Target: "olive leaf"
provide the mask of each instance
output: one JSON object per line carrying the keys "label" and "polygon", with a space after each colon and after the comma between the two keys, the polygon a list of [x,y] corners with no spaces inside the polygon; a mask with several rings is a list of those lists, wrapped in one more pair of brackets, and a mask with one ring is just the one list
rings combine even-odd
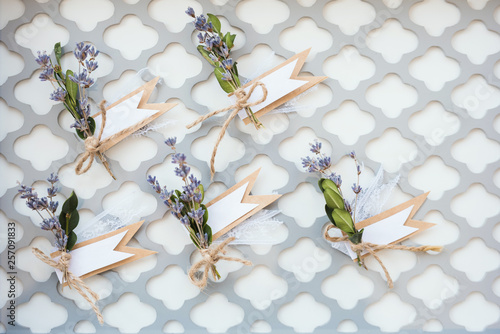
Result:
{"label": "olive leaf", "polygon": [[319,186],[322,191],[325,191],[326,189],[330,189],[337,193],[339,196],[341,195],[339,190],[336,184],[332,181],[332,180],[323,178],[318,181]]}
{"label": "olive leaf", "polygon": [[198,52],[213,66],[215,67],[219,67],[219,62],[215,62],[210,58],[209,53],[209,52],[205,50],[203,45],[198,45],[197,48]]}
{"label": "olive leaf", "polygon": [[323,193],[327,206],[332,209],[343,209],[344,207],[344,202],[342,197],[331,189],[327,188]]}
{"label": "olive leaf", "polygon": [[66,244],[66,248],[69,252],[73,248],[77,241],[77,234],[76,236],[75,232],[71,232],[68,237],[67,246]]}
{"label": "olive leaf", "polygon": [[211,227],[207,224],[206,223],[203,227],[203,232],[207,234],[207,242],[209,246],[212,242],[212,232]]}
{"label": "olive leaf", "polygon": [[77,235],[72,231],[78,226],[79,220],[79,214],[77,210],[78,203],[78,199],[75,193],[73,191],[70,196],[63,204],[59,218],[59,221],[66,234],[68,237],[68,241],[66,246],[66,250],[69,251],[73,248],[77,240]]}
{"label": "olive leaf", "polygon": [[54,46],[54,55],[55,53],[56,60],[59,66],[60,66],[60,61],[62,53],[61,43],[59,42],[57,42]]}
{"label": "olive leaf", "polygon": [[62,207],[62,211],[69,213],[75,210],[77,210],[76,209],[78,205],[78,199],[75,193],[73,191],[70,196],[64,203]]}
{"label": "olive leaf", "polygon": [[219,19],[214,15],[209,13],[207,15],[208,17],[208,21],[212,23],[213,29],[214,31],[222,37],[221,32],[221,23]]}
{"label": "olive leaf", "polygon": [[337,227],[349,235],[354,235],[352,234],[356,233],[351,215],[346,210],[342,209],[334,209],[331,215]]}
{"label": "olive leaf", "polygon": [[217,67],[215,68],[214,69],[214,73],[221,87],[226,93],[230,93],[234,91],[235,90],[233,86],[231,85],[229,81],[223,80],[223,74],[226,72],[221,67]]}

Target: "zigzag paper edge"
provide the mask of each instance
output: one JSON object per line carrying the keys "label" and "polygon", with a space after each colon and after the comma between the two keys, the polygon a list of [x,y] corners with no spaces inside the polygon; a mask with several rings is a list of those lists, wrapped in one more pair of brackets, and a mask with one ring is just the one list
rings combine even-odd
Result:
{"label": "zigzag paper edge", "polygon": [[412,218],[423,204],[427,198],[430,192],[427,192],[411,199],[379,214],[362,221],[356,224],[356,229],[361,229],[368,226],[376,223],[383,219],[391,216],[413,205],[413,207],[408,217],[403,225],[406,226],[415,228],[419,229],[404,237],[394,241],[389,244],[394,244],[399,243],[410,238],[416,234],[426,230],[431,227],[435,226],[437,224],[422,221],[414,220]]}
{"label": "zigzag paper edge", "polygon": [[261,168],[259,168],[246,177],[242,180],[208,203],[206,205],[207,208],[217,202],[229,195],[241,187],[246,183],[248,183],[243,197],[240,203],[258,204],[258,206],[253,209],[240,217],[212,236],[214,241],[215,240],[229,231],[254,214],[261,210],[281,197],[281,194],[263,195],[250,195],[250,191],[251,191],[256,181],[257,177],[260,172]]}
{"label": "zigzag paper edge", "polygon": [[[266,72],[241,87],[246,88],[268,75],[276,71],[290,63],[298,59],[293,71],[289,79],[307,81],[307,83],[299,88],[296,89],[277,100],[255,113],[258,118],[262,116],[295,97],[329,77],[325,76],[299,76],[301,70],[311,49],[311,47],[293,56],[274,68]],[[249,124],[251,122],[248,117],[242,120],[245,124]]]}
{"label": "zigzag paper edge", "polygon": [[[101,141],[100,149],[101,153],[107,150],[131,134],[138,130],[146,124],[150,123],[177,105],[177,103],[147,103],[160,77],[157,76],[135,90],[106,107],[106,111],[118,105],[126,100],[142,91],[145,91],[136,107],[138,109],[159,110],[156,113],[146,118],[141,122],[126,128],[127,131],[119,136],[113,135]],[[91,116],[94,117],[98,116],[102,113],[100,112]]]}
{"label": "zigzag paper edge", "polygon": [[[98,269],[81,276],[79,278],[84,279],[123,265],[145,257],[151,255],[155,254],[158,252],[146,249],[126,246],[128,243],[134,236],[145,221],[145,219],[136,223],[131,224],[100,236],[78,243],[73,248],[73,250],[80,248],[105,239],[121,233],[127,230],[127,232],[113,250],[130,254],[134,254],[134,255],[126,259]],[[52,258],[57,256],[61,253],[59,251],[49,254]],[[68,283],[64,283],[65,287]]]}

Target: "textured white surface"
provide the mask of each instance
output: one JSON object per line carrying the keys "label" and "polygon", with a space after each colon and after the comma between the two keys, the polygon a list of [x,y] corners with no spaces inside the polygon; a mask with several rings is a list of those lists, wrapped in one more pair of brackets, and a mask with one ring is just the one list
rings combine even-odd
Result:
{"label": "textured white surface", "polygon": [[[295,331],[299,332],[408,331],[499,331],[500,310],[499,275],[500,258],[499,191],[500,22],[500,7],[497,0],[444,1],[338,0],[158,0],[152,1],[0,0],[0,141],[0,251],[0,279],[7,275],[6,222],[17,221],[17,327],[7,325],[3,306],[0,331],[12,333],[45,332],[175,333]],[[188,281],[186,273],[197,254],[183,230],[144,181],[147,174],[157,175],[161,183],[173,188],[181,186],[173,174],[170,151],[161,141],[170,136],[178,136],[178,150],[186,153],[195,175],[201,178],[211,199],[259,167],[263,168],[253,190],[256,195],[276,191],[284,195],[273,208],[281,208],[287,238],[279,245],[261,247],[231,246],[231,254],[252,260],[253,268],[221,262],[222,283],[211,282],[205,293],[198,293]],[[343,155],[354,148],[366,166],[360,182],[368,183],[381,163],[386,171],[401,173],[401,185],[394,190],[386,209],[424,191],[433,191],[415,218],[437,224],[408,243],[446,245],[443,254],[435,255],[385,251],[379,253],[395,282],[395,289],[389,292],[377,261],[367,257],[367,272],[321,239],[322,228],[327,221],[315,179],[303,173],[299,158],[308,154],[307,144],[317,137],[344,178],[345,193],[351,196],[349,187],[355,180],[352,161]],[[72,292],[60,292],[53,270],[32,256],[31,245],[49,253],[51,237],[36,226],[39,221],[16,195],[17,180],[45,192],[46,182],[35,182],[58,170],[61,180],[60,203],[74,190],[80,198],[81,216],[90,218],[134,192],[138,219],[147,219],[133,244],[160,252],[155,256],[88,280],[101,297],[106,326],[100,327],[91,311]],[[173,121],[142,137],[129,138],[109,151],[109,160],[119,179],[113,182],[102,166],[96,163],[86,175],[75,176],[73,163],[84,147],[68,128],[72,121],[62,107],[48,99],[52,86],[38,80],[39,71],[33,57],[39,49],[51,52],[54,42],[61,41],[65,51],[62,68],[76,67],[71,52],[76,42],[92,42],[101,52],[96,85],[89,90],[93,111],[104,97],[112,102],[156,75],[162,77],[150,101],[180,103],[157,121]],[[301,50],[313,47],[302,72],[308,75],[328,75],[328,79],[293,103],[293,113],[268,115],[261,119],[267,129],[257,131],[238,120],[231,125],[218,151],[215,182],[210,186],[208,166],[212,147],[225,115],[189,130],[183,128],[199,115],[227,106],[229,101],[219,87],[209,67],[195,49],[196,35],[184,10],[189,4],[198,13],[209,11],[220,16],[224,29],[238,33],[234,53],[242,76],[253,78]],[[7,300],[2,282],[0,304]]]}

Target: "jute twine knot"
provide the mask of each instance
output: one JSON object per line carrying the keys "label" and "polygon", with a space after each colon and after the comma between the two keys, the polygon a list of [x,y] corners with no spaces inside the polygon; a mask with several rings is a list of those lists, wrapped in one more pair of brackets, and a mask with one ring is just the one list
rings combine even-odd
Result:
{"label": "jute twine knot", "polygon": [[[102,122],[98,136],[99,137],[95,137],[91,135],[86,138],[84,142],[85,146],[85,152],[81,158],[78,161],[75,171],[78,176],[88,171],[91,167],[96,155],[99,155],[100,158],[103,159],[103,157],[100,153],[100,143],[101,139],[106,123],[106,112],[105,105],[106,101],[104,99],[100,104],[100,108],[101,112]],[[110,168],[106,165],[108,172],[114,177],[109,169]],[[88,160],[87,165],[83,167],[84,163]]]}
{"label": "jute twine knot", "polygon": [[327,241],[334,242],[341,242],[348,241],[352,250],[357,254],[359,259],[361,259],[362,253],[367,252],[374,257],[379,264],[383,270],[386,277],[389,288],[393,289],[393,282],[391,277],[387,269],[381,259],[377,256],[376,251],[384,249],[403,250],[414,252],[419,252],[434,251],[438,252],[442,251],[443,247],[441,246],[433,246],[425,245],[416,247],[393,244],[376,244],[368,242],[363,241],[357,244],[355,244],[350,241],[348,236],[338,237],[333,237],[329,236],[328,231],[333,228],[337,228],[333,225],[329,225],[324,233],[324,237]]}
{"label": "jute twine knot", "polygon": [[[75,288],[76,291],[90,304],[96,315],[101,326],[104,323],[102,314],[96,304],[99,299],[98,295],[86,285],[80,277],[76,276],[68,269],[71,258],[71,254],[66,252],[62,252],[59,261],[57,262],[50,258],[37,248],[32,248],[32,252],[38,259],[52,267],[61,271],[64,277],[63,282],[68,284],[69,288]],[[64,283],[62,287],[64,288]]]}
{"label": "jute twine knot", "polygon": [[[239,111],[259,104],[266,100],[268,93],[267,89],[263,83],[256,81],[250,87],[248,93],[241,87],[234,91],[237,100],[234,104],[225,108],[214,111],[200,117],[192,123],[186,126],[189,129],[209,118],[215,115],[226,111],[233,110],[224,123],[222,128],[219,134],[211,156],[210,165],[211,178],[212,180],[215,173],[214,163],[218,147],[231,121],[235,118]],[[261,87],[263,96],[258,100],[254,102],[248,102],[248,100],[257,86]]]}
{"label": "jute twine knot", "polygon": [[[249,261],[234,257],[224,256],[228,252],[225,248],[229,243],[235,239],[234,237],[230,237],[221,243],[217,245],[212,245],[206,249],[201,249],[202,259],[194,264],[190,269],[188,273],[188,277],[192,283],[202,290],[206,287],[209,273],[210,269],[214,278],[216,278],[215,265],[218,261],[222,260],[238,262],[244,265],[251,265],[253,264]],[[196,274],[204,267],[202,274],[203,275],[199,276]]]}

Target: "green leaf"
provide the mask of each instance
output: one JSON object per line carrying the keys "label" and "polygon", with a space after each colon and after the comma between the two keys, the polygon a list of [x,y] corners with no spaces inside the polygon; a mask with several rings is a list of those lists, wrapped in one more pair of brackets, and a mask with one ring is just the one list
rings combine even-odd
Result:
{"label": "green leaf", "polygon": [[67,243],[66,248],[68,251],[72,251],[71,250],[76,243],[77,239],[77,235],[73,232],[72,232],[68,235],[68,239]]}
{"label": "green leaf", "polygon": [[54,45],[54,52],[56,60],[59,66],[60,66],[60,61],[62,53],[61,43],[59,42]]}
{"label": "green leaf", "polygon": [[323,194],[327,205],[329,207],[332,209],[343,209],[344,207],[344,203],[343,198],[331,189],[330,188],[326,188]]}
{"label": "green leaf", "polygon": [[354,233],[353,235],[349,236],[349,240],[354,244],[358,244],[362,242],[362,236],[364,229],[362,229],[359,231]]}
{"label": "green leaf", "polygon": [[223,68],[217,67],[215,68],[214,69],[214,73],[221,87],[226,93],[230,93],[234,91],[235,90],[233,86],[231,85],[229,81],[226,81],[222,79],[222,75],[226,72],[222,69]]}
{"label": "green leaf", "polygon": [[[95,125],[95,121],[92,117],[88,116],[87,120],[91,134],[93,135],[95,133],[96,123]],[[76,132],[79,137],[83,140],[85,140],[87,137],[86,133],[78,129],[75,129]]]}
{"label": "green leaf", "polygon": [[[236,35],[232,35],[228,32],[224,35],[223,40],[227,46],[229,50],[234,46],[233,42]],[[231,37],[234,36],[233,38]]]}
{"label": "green leaf", "polygon": [[70,215],[68,223],[68,231],[66,231],[66,235],[67,234],[71,232],[78,226],[79,220],[79,214],[77,210],[75,210],[68,215]]}
{"label": "green leaf", "polygon": [[69,213],[71,213],[77,209],[78,203],[78,199],[75,193],[73,191],[70,196],[64,203],[62,207],[62,212]]}
{"label": "green leaf", "polygon": [[198,189],[202,196],[201,199],[200,203],[202,203],[204,199],[204,194],[205,194],[203,185],[201,183],[198,187]]}
{"label": "green leaf", "polygon": [[241,87],[241,85],[238,72],[237,66],[237,62],[234,62],[232,70],[233,70],[234,75],[233,75],[235,82],[238,87]]}
{"label": "green leaf", "polygon": [[197,49],[199,52],[212,66],[217,67],[219,66],[219,62],[215,62],[210,58],[209,54],[210,54],[209,52],[205,50],[203,45],[198,45]]}
{"label": "green leaf", "polygon": [[209,13],[207,14],[208,18],[208,21],[212,23],[214,30],[214,31],[220,35],[221,35],[221,24],[220,20],[214,15]]}
{"label": "green leaf", "polygon": [[207,242],[209,246],[212,242],[212,232],[211,228],[207,223],[203,228],[203,232],[207,234],[208,238]]}
{"label": "green leaf", "polygon": [[340,196],[341,196],[339,189],[333,181],[329,179],[328,179],[323,178],[318,181],[319,186],[322,191],[325,191],[326,189],[330,189],[332,190]]}
{"label": "green leaf", "polygon": [[208,224],[208,211],[205,205],[203,204],[201,204],[201,206],[205,213],[204,212],[203,219],[203,226],[208,225],[207,222]]}
{"label": "green leaf", "polygon": [[94,135],[96,127],[96,125],[95,120],[91,117],[90,116],[87,118],[87,122],[88,122],[91,134]]}
{"label": "green leaf", "polygon": [[175,194],[176,194],[178,198],[180,198],[182,194],[179,190],[175,190]]}
{"label": "green leaf", "polygon": [[190,234],[190,238],[194,245],[198,248],[200,248],[198,244],[199,243],[199,239],[198,241],[192,234]]}
{"label": "green leaf", "polygon": [[335,209],[332,213],[332,217],[334,220],[337,227],[346,233],[351,236],[352,235],[356,232],[353,225],[353,221],[351,215],[346,210],[342,209]]}
{"label": "green leaf", "polygon": [[333,210],[334,209],[329,208],[325,203],[325,211],[327,215],[327,216],[332,224],[336,226],[335,222],[332,216]]}
{"label": "green leaf", "polygon": [[62,210],[59,216],[59,221],[64,230],[66,230],[65,228],[67,220],[66,219],[66,215],[67,213],[63,211]]}
{"label": "green leaf", "polygon": [[74,100],[76,101],[77,99],[78,91],[78,87],[77,83],[73,82],[70,78],[70,76],[73,76],[74,74],[71,70],[67,70],[66,73],[66,80],[65,84],[68,95]]}

